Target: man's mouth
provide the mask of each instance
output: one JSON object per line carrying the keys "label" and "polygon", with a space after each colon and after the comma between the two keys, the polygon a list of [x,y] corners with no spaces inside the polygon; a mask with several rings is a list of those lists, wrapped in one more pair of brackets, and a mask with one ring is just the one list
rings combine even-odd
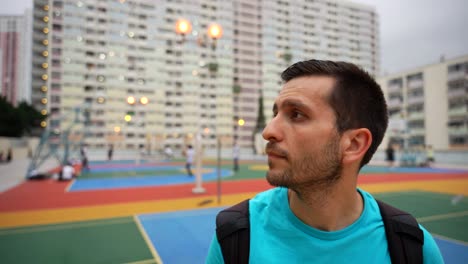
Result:
{"label": "man's mouth", "polygon": [[266,149],[266,153],[268,156],[268,158],[285,159],[287,159],[288,155],[289,154],[285,151],[281,149],[280,149],[271,143],[267,143]]}

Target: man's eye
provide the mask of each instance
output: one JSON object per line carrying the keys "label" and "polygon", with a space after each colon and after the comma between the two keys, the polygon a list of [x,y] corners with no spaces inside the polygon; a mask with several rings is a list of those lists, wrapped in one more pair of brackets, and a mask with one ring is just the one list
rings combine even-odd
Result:
{"label": "man's eye", "polygon": [[294,119],[299,119],[305,116],[300,112],[296,111],[293,111],[291,114],[291,118]]}

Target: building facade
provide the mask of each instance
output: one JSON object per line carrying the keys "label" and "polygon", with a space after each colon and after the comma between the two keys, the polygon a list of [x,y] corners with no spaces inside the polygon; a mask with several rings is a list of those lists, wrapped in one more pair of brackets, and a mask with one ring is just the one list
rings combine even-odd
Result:
{"label": "building facade", "polygon": [[345,1],[328,1],[324,0],[310,1],[282,1],[270,1],[262,7],[262,62],[262,81],[264,100],[264,112],[269,120],[272,115],[272,105],[282,84],[280,74],[287,66],[296,61],[312,59],[340,60],[355,63],[373,75],[377,75],[379,71],[379,20],[374,7]]}
{"label": "building facade", "polygon": [[30,65],[31,41],[30,39],[31,29],[29,28],[31,19],[28,16],[31,10],[27,10],[25,15],[11,16],[0,16],[0,73],[1,93],[8,101],[14,105],[22,101],[29,101],[30,81]]}
{"label": "building facade", "polygon": [[468,55],[456,58],[402,72],[380,77],[379,82],[386,95],[390,118],[388,131],[383,146],[385,146],[385,142],[394,142],[406,147],[420,147],[426,145],[431,145],[437,150],[468,149]]}
{"label": "building facade", "polygon": [[[345,60],[357,63],[373,74],[379,71],[378,19],[373,8],[348,2],[326,0],[308,1],[275,1],[245,0],[228,1],[136,0],[80,0],[34,0],[32,84],[32,102],[44,114],[49,114],[48,122],[43,125],[57,132],[73,126],[76,131],[87,129],[86,143],[99,148],[109,144],[124,148],[146,147],[150,149],[161,149],[166,145],[179,150],[192,142],[195,135],[200,134],[206,147],[214,148],[219,138],[228,146],[236,139],[241,147],[251,147],[258,111],[258,96],[263,95],[266,115],[270,118],[272,102],[281,87],[279,76],[282,70],[295,61],[311,58]],[[87,127],[62,117],[80,107],[89,111],[90,122]],[[183,36],[175,33],[175,23],[181,18],[191,21],[192,30]],[[214,41],[205,33],[212,23],[218,23],[223,29],[222,37]],[[136,103],[127,103],[128,97],[133,97]]]}

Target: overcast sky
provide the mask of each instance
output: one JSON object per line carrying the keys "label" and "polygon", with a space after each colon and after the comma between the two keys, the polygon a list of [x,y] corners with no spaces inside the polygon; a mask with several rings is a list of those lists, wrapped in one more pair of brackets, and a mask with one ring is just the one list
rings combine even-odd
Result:
{"label": "overcast sky", "polygon": [[[380,17],[381,65],[382,72],[393,73],[432,63],[438,62],[443,54],[447,59],[463,55],[468,55],[468,17],[466,13],[468,9],[468,0],[352,0],[358,2],[375,6]],[[32,0],[0,0],[2,4],[0,14],[20,14],[28,7],[32,7]]]}

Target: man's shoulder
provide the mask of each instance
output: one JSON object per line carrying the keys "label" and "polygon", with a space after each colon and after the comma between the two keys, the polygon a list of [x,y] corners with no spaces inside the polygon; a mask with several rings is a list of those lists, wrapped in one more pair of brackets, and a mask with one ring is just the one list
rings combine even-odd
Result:
{"label": "man's shoulder", "polygon": [[250,209],[251,213],[253,211],[259,212],[264,210],[268,208],[277,208],[277,207],[282,205],[282,199],[288,196],[286,196],[287,190],[287,188],[277,187],[259,193],[249,201]]}

